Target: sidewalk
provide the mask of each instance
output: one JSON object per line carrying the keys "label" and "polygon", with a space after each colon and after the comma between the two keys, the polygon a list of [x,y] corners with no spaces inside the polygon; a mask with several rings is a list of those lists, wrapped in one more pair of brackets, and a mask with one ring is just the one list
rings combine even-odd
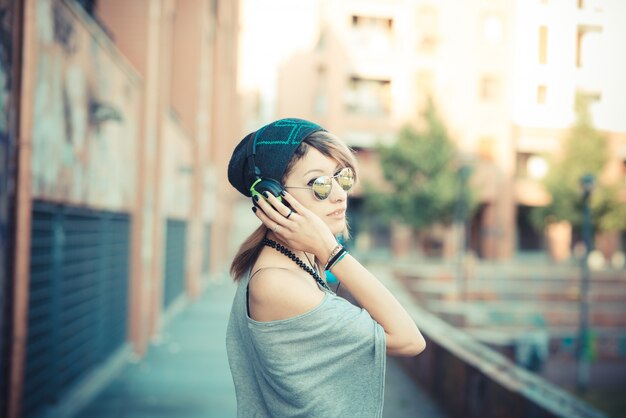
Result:
{"label": "sidewalk", "polygon": [[173,319],[163,332],[160,343],[151,345],[147,354],[139,363],[129,364],[121,375],[116,379],[89,405],[76,416],[83,418],[150,418],[169,417],[173,418],[236,417],[235,393],[227,360],[224,340],[229,312],[235,287],[229,283],[209,285],[200,300],[189,305]]}
{"label": "sidewalk", "polygon": [[[174,318],[164,331],[160,343],[151,345],[148,353],[139,363],[129,364],[121,375],[113,381],[102,393],[76,416],[80,418],[155,418],[164,417],[177,418],[236,417],[235,394],[227,359],[224,341],[229,311],[235,287],[231,282],[220,283],[210,284],[199,301],[190,305]],[[403,371],[393,358],[388,357],[384,417],[414,417],[435,418],[444,417],[440,410]]]}

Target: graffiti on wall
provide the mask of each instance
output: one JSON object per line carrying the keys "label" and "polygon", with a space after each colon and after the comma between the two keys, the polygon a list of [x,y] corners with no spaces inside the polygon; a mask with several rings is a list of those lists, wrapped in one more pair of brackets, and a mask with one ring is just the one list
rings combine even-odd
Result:
{"label": "graffiti on wall", "polygon": [[136,171],[140,93],[136,75],[131,73],[116,50],[112,47],[95,23],[86,21],[62,2],[57,0],[42,0],[37,2],[37,61],[34,104],[32,183],[33,197],[115,210],[129,210],[133,205],[136,192]]}

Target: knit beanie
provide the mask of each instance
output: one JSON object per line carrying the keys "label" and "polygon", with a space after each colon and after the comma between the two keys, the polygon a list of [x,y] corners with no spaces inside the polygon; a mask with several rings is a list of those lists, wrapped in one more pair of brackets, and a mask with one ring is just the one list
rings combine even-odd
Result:
{"label": "knit beanie", "polygon": [[320,126],[307,120],[292,118],[278,120],[266,125],[244,137],[235,148],[231,157],[228,167],[228,179],[232,186],[245,196],[251,197],[250,188],[255,179],[251,172],[248,162],[248,146],[250,142],[256,140],[256,153],[254,157],[255,164],[260,170],[260,177],[265,178],[270,178],[280,182],[294,153],[302,141],[314,132],[326,130]]}

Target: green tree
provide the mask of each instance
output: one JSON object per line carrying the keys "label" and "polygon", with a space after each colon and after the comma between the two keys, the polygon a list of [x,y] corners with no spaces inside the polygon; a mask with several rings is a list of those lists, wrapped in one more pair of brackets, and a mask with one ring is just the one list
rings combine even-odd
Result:
{"label": "green tree", "polygon": [[372,212],[379,214],[386,224],[394,220],[411,227],[417,231],[424,230],[437,223],[451,223],[459,206],[459,198],[472,199],[464,190],[459,190],[459,176],[456,159],[457,151],[434,107],[432,100],[429,100],[424,114],[423,129],[418,130],[408,124],[399,133],[394,144],[387,146],[379,145],[377,149],[387,187],[377,189],[369,183],[364,185],[365,206]]}
{"label": "green tree", "polygon": [[618,200],[619,184],[604,184],[599,181],[601,173],[609,158],[608,141],[607,137],[594,128],[589,110],[588,101],[582,94],[578,94],[575,102],[576,121],[564,139],[562,153],[558,156],[551,159],[550,169],[544,179],[543,183],[552,198],[547,206],[535,208],[531,215],[532,223],[541,230],[551,222],[569,221],[574,228],[580,228],[582,221],[582,190],[580,182],[583,175],[592,174],[596,179],[594,188],[591,198],[591,207],[594,230],[599,232],[604,231],[614,231],[626,228],[626,205]]}

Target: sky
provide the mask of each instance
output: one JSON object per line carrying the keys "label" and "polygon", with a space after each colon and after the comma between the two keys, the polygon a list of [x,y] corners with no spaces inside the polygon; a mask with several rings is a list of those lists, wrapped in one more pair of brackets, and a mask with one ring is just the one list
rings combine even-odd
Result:
{"label": "sky", "polygon": [[[318,0],[242,0],[241,19],[241,29],[239,51],[239,91],[244,94],[251,91],[260,91],[262,99],[266,102],[262,108],[265,112],[270,112],[274,109],[277,87],[277,69],[284,60],[298,50],[310,50],[317,42],[316,36],[319,19]],[[266,119],[272,119],[274,115],[261,115]]]}

